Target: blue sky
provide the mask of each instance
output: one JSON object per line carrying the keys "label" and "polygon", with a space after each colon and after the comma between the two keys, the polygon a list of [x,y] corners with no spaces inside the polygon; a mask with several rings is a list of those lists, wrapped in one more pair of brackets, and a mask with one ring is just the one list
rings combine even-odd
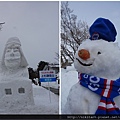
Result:
{"label": "blue sky", "polygon": [[13,1],[15,2],[10,1],[6,2],[7,1],[0,1],[0,22],[5,22],[5,24],[3,26],[2,31],[0,31],[0,58],[2,55],[5,44],[9,37],[13,37],[15,36],[19,38],[21,42],[22,46],[22,49],[28,62],[30,67],[36,68],[38,64],[39,61],[43,60],[49,62],[56,62],[56,58],[55,60],[56,55],[55,52],[59,52],[59,2],[55,1],[52,2],[48,1],[36,1],[38,2],[30,1],[26,1],[28,2],[22,1]]}
{"label": "blue sky", "polygon": [[117,31],[116,42],[118,42],[120,46],[120,1],[69,1],[69,8],[75,11],[72,12],[76,15],[77,15],[78,19],[79,20],[86,21],[89,26],[99,17],[101,17],[109,19],[114,25]]}

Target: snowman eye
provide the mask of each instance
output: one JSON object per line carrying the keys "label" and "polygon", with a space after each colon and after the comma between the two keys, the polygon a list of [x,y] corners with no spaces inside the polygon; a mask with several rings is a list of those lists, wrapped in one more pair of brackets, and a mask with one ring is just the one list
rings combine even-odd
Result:
{"label": "snowman eye", "polygon": [[98,51],[97,55],[98,53],[98,55],[102,53],[99,51]]}

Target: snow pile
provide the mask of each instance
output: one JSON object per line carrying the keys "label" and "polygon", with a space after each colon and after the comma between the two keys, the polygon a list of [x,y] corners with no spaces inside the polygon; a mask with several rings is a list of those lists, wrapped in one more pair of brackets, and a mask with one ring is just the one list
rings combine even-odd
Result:
{"label": "snow pile", "polygon": [[74,65],[67,67],[67,69],[65,69],[61,68],[61,113],[63,113],[63,111],[66,101],[67,103],[67,99],[69,92],[70,88],[76,83],[78,82],[78,74],[75,69],[74,66]]}

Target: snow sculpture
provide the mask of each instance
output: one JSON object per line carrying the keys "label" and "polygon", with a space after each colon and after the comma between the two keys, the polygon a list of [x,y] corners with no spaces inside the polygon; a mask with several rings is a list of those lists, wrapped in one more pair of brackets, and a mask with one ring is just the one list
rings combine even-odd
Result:
{"label": "snow sculpture", "polygon": [[2,109],[9,108],[15,108],[18,106],[23,106],[32,105],[34,104],[33,95],[32,86],[31,82],[28,78],[28,72],[27,68],[28,64],[26,59],[22,51],[21,46],[20,40],[16,37],[12,37],[10,38],[9,38],[5,46],[5,47],[2,58],[1,65],[1,69],[0,73],[1,77],[0,78],[0,108],[4,108]]}
{"label": "snow sculpture", "polygon": [[[105,37],[104,39],[101,38],[103,37],[102,35],[99,34],[99,28],[101,24],[103,25],[101,28],[103,27],[107,27],[107,29],[109,29],[109,24],[110,24],[110,27],[111,27],[111,23],[108,24],[109,21],[107,20],[107,24],[105,24],[105,26],[102,24],[106,22],[106,19],[101,19],[100,21],[97,21],[98,22],[97,24],[93,24],[92,28],[95,25],[98,25],[98,33],[96,33],[91,37],[92,38],[92,40],[88,39],[83,42],[82,43],[79,47],[75,55],[74,65],[79,75],[78,76],[79,77],[79,82],[72,86],[72,88],[70,89],[66,104],[63,112],[64,114],[95,114],[99,107],[100,109],[104,109],[99,112],[99,114],[107,114],[113,110],[115,110],[112,114],[120,114],[120,110],[118,109],[118,107],[120,108],[120,59],[119,59],[119,56],[120,56],[120,49],[119,46],[117,45],[118,44],[113,42],[115,40],[116,32],[115,32],[115,29],[113,31],[111,31],[113,33],[108,35],[114,35],[110,37],[105,34],[104,34],[104,31],[105,29],[103,30],[103,33],[101,32],[101,34],[105,35],[104,37]],[[112,89],[115,86],[112,86],[112,84],[109,84],[110,83],[115,81],[117,82],[118,87],[115,87],[116,90],[116,93],[112,95],[118,94],[118,96],[113,98],[113,99],[115,103],[108,102],[104,103],[104,101],[100,101],[101,100],[101,96],[97,94],[95,92],[100,92],[100,79],[103,78],[107,83],[102,84],[105,85],[108,84],[108,86],[104,89],[103,93],[100,94],[103,95],[104,98],[109,96],[109,95],[111,95]],[[86,79],[86,81],[82,83],[83,80],[82,79],[83,77],[81,73],[85,73],[84,80]],[[112,41],[109,41],[108,38],[111,38]],[[89,82],[87,78],[89,77],[89,80],[93,82]],[[99,24],[99,22],[102,20],[102,23]],[[102,36],[100,39],[98,39],[99,36]],[[93,38],[92,37],[98,38],[93,40]],[[106,108],[108,111],[106,112]],[[95,30],[93,33],[96,32]],[[104,113],[102,112],[105,111]],[[99,90],[99,91],[96,91]],[[102,31],[102,29],[101,30]]]}
{"label": "snow sculpture", "polygon": [[[120,52],[120,48],[114,43],[110,43],[106,41],[100,40],[94,41],[86,40],[86,41],[82,43],[78,49],[78,50],[75,55],[75,59],[74,64],[77,71],[81,73],[85,73],[99,77],[100,77],[111,80],[115,80],[119,78],[120,76],[120,58],[119,60]],[[79,82],[74,85],[73,86],[70,91],[68,96],[66,105],[65,106],[64,113],[69,114],[95,114],[96,111],[99,103],[100,101],[100,96],[96,94],[84,87],[80,85],[80,83]],[[90,54],[90,58],[86,60],[79,58],[78,53],[80,49],[86,49],[88,50]],[[114,98],[115,103],[120,107],[120,96]]]}
{"label": "snow sculpture", "polygon": [[9,38],[5,46],[5,47],[2,58],[1,65],[1,73],[3,76],[1,80],[4,81],[6,81],[9,75],[9,81],[12,80],[16,79],[17,76],[17,78],[20,77],[28,77],[28,73],[27,68],[28,64],[26,58],[25,58],[21,48],[21,45],[20,40],[16,37],[13,37]]}

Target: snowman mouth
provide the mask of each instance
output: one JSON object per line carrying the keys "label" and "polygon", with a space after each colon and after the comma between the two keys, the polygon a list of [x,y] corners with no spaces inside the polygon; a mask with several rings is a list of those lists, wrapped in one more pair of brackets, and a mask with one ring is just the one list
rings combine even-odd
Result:
{"label": "snowman mouth", "polygon": [[77,57],[76,59],[81,65],[86,66],[91,66],[92,64],[91,62],[90,64],[82,63]]}

